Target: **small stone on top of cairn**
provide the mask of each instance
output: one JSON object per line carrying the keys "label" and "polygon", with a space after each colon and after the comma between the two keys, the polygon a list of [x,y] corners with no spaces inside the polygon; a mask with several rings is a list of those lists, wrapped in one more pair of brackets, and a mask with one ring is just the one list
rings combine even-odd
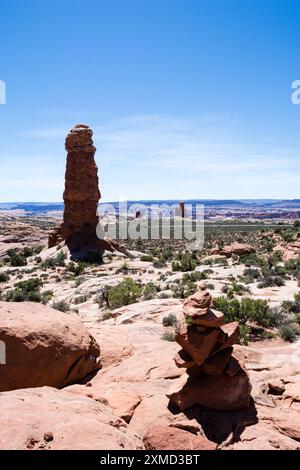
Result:
{"label": "small stone on top of cairn", "polygon": [[176,335],[176,341],[182,348],[176,355],[174,359],[176,365],[181,368],[185,368],[187,373],[175,382],[167,394],[168,398],[182,410],[197,404],[211,409],[224,410],[234,410],[249,406],[251,387],[248,376],[238,361],[232,356],[234,343],[238,341],[239,326],[237,321],[225,324],[225,319],[223,313],[211,309],[212,299],[210,293],[205,290],[200,290],[185,300],[183,310],[185,321],[181,322]]}

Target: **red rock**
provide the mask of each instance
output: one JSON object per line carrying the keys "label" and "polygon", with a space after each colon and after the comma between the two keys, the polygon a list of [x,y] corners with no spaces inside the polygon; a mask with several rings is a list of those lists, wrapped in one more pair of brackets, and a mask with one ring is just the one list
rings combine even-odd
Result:
{"label": "red rock", "polygon": [[235,321],[235,322],[228,323],[220,327],[220,332],[217,343],[216,344],[212,352],[213,353],[215,353],[221,350],[234,345],[234,344],[238,342],[239,332],[239,323]]}
{"label": "red rock", "polygon": [[238,243],[234,243],[230,245],[225,245],[224,247],[220,249],[216,249],[212,250],[211,254],[216,254],[223,255],[227,257],[231,257],[233,255],[246,255],[257,252],[253,246],[246,244]]}
{"label": "red rock", "polygon": [[196,435],[184,430],[178,428],[166,426],[157,425],[149,428],[144,435],[143,440],[144,445],[147,450],[216,450],[216,445],[207,439],[199,435]]}
{"label": "red rock", "polygon": [[77,380],[82,378],[95,369],[99,369],[100,365],[98,361],[100,350],[94,339],[78,319],[71,314],[61,312],[40,304],[28,302],[16,303],[0,302],[0,341],[5,342],[6,354],[6,364],[0,366],[1,372],[0,391],[47,385],[60,388],[72,383]]}
{"label": "red rock", "polygon": [[39,387],[0,393],[0,400],[1,417],[0,424],[0,449],[5,450],[36,450],[40,449],[59,450],[133,450],[142,448],[141,440],[127,428],[126,423],[112,412],[110,408],[89,398],[49,387]]}
{"label": "red rock", "polygon": [[79,253],[83,250],[87,251],[102,250],[106,250],[113,251],[117,249],[127,254],[127,251],[114,241],[97,237],[97,227],[99,220],[97,213],[98,202],[101,196],[98,186],[98,170],[95,162],[94,155],[96,151],[92,141],[93,132],[89,127],[83,124],[77,124],[66,137],[65,147],[68,153],[65,177],[65,189],[63,197],[64,201],[64,213],[63,224],[57,228],[49,235],[48,246],[50,248],[57,245],[64,240],[72,253]]}
{"label": "red rock", "polygon": [[212,298],[210,294],[205,290],[198,290],[196,293],[190,296],[185,300],[183,310],[184,316],[194,324],[201,326],[208,327],[218,327],[224,324],[224,317],[223,313],[211,310],[210,307],[212,302]]}
{"label": "red rock", "polygon": [[176,366],[180,368],[188,368],[194,366],[195,364],[194,360],[182,349],[175,355],[174,359]]}
{"label": "red rock", "polygon": [[226,367],[230,361],[233,349],[234,348],[231,347],[224,349],[210,357],[206,360],[202,366],[203,373],[209,375],[217,375],[223,372],[223,371]]}
{"label": "red rock", "polygon": [[201,328],[194,325],[188,325],[182,324],[175,338],[177,343],[192,357],[194,361],[197,365],[201,365],[207,358],[210,354],[214,347],[217,341],[219,334],[219,330],[214,328]]}
{"label": "red rock", "polygon": [[185,315],[192,315],[200,310],[204,310],[205,312],[210,308],[212,301],[212,297],[210,293],[208,291],[198,290],[198,291],[185,299],[184,304],[183,311]]}
{"label": "red rock", "polygon": [[242,368],[232,377],[226,374],[226,371],[216,376],[202,375],[196,378],[192,378],[187,376],[183,376],[174,383],[166,396],[182,410],[189,408],[196,404],[215,410],[237,410],[249,406],[250,402],[250,397],[251,387],[247,373]]}

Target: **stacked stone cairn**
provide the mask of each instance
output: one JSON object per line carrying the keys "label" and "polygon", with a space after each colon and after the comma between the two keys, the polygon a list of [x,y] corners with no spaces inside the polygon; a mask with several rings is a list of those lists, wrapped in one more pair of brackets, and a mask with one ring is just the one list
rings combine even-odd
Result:
{"label": "stacked stone cairn", "polygon": [[200,290],[185,300],[183,308],[183,318],[180,320],[175,339],[182,349],[177,353],[174,359],[177,367],[186,369],[186,373],[181,376],[172,386],[167,395],[171,402],[177,405],[182,410],[197,404],[214,410],[236,410],[249,406],[251,401],[251,385],[247,374],[240,363],[233,355],[233,344],[238,341],[239,329],[238,321],[225,324],[224,314],[211,308],[212,298],[209,292],[205,290]]}

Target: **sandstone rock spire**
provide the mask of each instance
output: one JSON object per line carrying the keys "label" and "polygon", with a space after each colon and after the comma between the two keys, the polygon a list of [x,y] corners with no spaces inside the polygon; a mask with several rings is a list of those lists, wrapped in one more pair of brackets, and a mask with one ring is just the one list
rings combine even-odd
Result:
{"label": "sandstone rock spire", "polygon": [[99,239],[96,234],[96,230],[99,219],[97,212],[98,203],[101,196],[99,189],[98,169],[96,165],[94,156],[96,151],[92,140],[93,132],[89,126],[83,124],[79,124],[74,126],[66,137],[65,146],[67,153],[67,160],[65,178],[65,188],[63,196],[64,202],[64,210],[63,223],[49,235],[49,240],[48,244],[49,248],[55,246],[64,241],[72,252],[79,252],[83,250],[98,249],[113,251],[115,249],[120,249],[118,244],[110,240]]}

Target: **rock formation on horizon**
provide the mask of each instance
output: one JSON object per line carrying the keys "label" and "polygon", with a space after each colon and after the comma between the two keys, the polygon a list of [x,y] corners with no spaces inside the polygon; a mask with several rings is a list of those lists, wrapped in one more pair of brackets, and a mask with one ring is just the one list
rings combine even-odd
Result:
{"label": "rock formation on horizon", "polygon": [[64,210],[63,223],[50,234],[48,244],[49,248],[57,245],[65,241],[71,252],[79,252],[83,250],[106,250],[113,251],[120,248],[117,242],[110,240],[98,238],[96,231],[99,220],[97,213],[97,208],[99,200],[101,196],[99,189],[98,169],[96,165],[94,156],[96,151],[92,141],[93,131],[87,125],[79,124],[74,126],[66,137],[65,146],[67,153],[68,151],[65,178],[65,190],[63,195],[64,203]]}
{"label": "rock formation on horizon", "polygon": [[182,410],[198,404],[210,409],[221,410],[236,410],[250,405],[250,399],[251,385],[247,374],[236,358],[232,356],[233,344],[237,342],[239,329],[238,321],[225,324],[223,313],[211,310],[212,298],[208,291],[199,291],[185,300],[183,311],[185,319],[179,326],[175,340],[182,348],[174,358],[177,367],[186,369],[186,373],[173,385],[167,394],[168,398]]}

